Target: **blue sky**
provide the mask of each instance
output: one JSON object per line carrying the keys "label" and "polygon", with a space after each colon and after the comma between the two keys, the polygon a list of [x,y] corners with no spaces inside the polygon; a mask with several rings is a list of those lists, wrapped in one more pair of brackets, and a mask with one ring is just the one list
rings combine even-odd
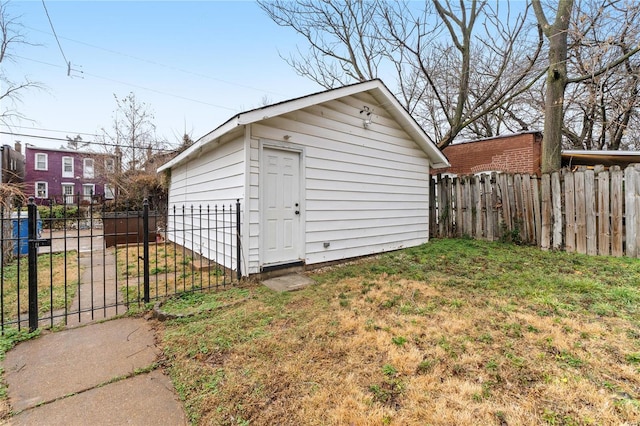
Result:
{"label": "blue sky", "polygon": [[[320,86],[296,74],[279,56],[279,52],[286,56],[304,43],[289,29],[277,27],[255,3],[247,1],[198,1],[192,2],[152,1],[78,1],[68,2],[44,0],[66,59],[72,63],[71,77],[67,76],[65,61],[53,35],[41,1],[11,1],[8,6],[10,15],[19,19],[27,40],[36,46],[19,46],[14,51],[15,63],[2,63],[10,78],[16,80],[25,76],[44,85],[44,89],[24,92],[18,110],[34,122],[21,120],[10,127],[13,132],[63,138],[80,133],[86,141],[102,127],[111,128],[115,107],[114,94],[121,98],[132,92],[153,111],[159,136],[175,144],[185,130],[196,139],[219,125],[237,112],[260,106],[264,97],[274,102],[322,90]],[[12,145],[16,139],[39,146],[59,147],[63,142],[0,134],[0,142]]]}

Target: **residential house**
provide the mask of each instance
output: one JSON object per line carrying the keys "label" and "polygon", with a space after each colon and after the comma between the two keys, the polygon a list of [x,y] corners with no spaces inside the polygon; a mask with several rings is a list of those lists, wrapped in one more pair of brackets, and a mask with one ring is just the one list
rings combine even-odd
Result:
{"label": "residential house", "polygon": [[70,204],[78,203],[85,204],[98,200],[108,200],[114,198],[114,189],[107,182],[105,175],[116,170],[116,158],[112,155],[82,151],[37,147],[27,144],[25,152],[26,165],[25,172],[25,181],[26,193],[35,197],[36,203],[40,204],[47,200],[51,200],[59,204],[65,203]]}
{"label": "residential house", "polygon": [[0,154],[0,183],[8,183],[19,184],[24,181],[25,171],[25,158],[22,152],[22,147],[20,142],[16,141],[14,148],[9,145],[0,146],[1,153]]}
{"label": "residential house", "polygon": [[[198,140],[191,146],[158,170],[167,172],[169,180],[169,206],[233,203],[240,199],[241,242],[240,247],[244,273],[254,274],[292,265],[314,265],[419,245],[429,241],[429,169],[449,165],[445,157],[380,79],[372,80],[290,100],[238,114]],[[219,252],[219,248],[209,236],[192,227],[184,233],[172,233],[170,222],[167,236],[179,244],[192,246],[197,253]],[[236,260],[220,255],[230,268]]]}

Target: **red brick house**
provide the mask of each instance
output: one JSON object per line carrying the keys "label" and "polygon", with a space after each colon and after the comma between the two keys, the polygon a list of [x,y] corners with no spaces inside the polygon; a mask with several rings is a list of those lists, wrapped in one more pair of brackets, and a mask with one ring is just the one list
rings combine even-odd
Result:
{"label": "red brick house", "polygon": [[541,174],[541,154],[542,132],[532,131],[515,134],[458,143],[447,146],[443,151],[450,163],[451,167],[432,170],[432,174],[445,173],[449,174],[462,175],[474,174],[483,172],[498,171],[512,173]]}
{"label": "red brick house", "polygon": [[114,190],[107,182],[104,175],[110,171],[114,171],[117,163],[115,156],[80,151],[37,147],[27,144],[25,151],[25,176],[24,181],[26,195],[34,196],[37,204],[42,203],[46,200],[50,199],[59,204],[89,203],[93,200],[114,199]]}

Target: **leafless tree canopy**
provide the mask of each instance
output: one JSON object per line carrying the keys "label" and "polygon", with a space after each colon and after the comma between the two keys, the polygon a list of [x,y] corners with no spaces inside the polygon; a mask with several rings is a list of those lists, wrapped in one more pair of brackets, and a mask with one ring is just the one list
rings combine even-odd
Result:
{"label": "leafless tree canopy", "polygon": [[160,151],[164,152],[166,143],[156,137],[156,130],[153,113],[147,104],[138,100],[134,93],[129,93],[125,98],[119,98],[114,95],[117,107],[113,117],[112,128],[108,130],[102,129],[104,142],[108,152],[117,158],[116,163],[110,170],[104,170],[103,175],[107,177],[111,185],[116,189],[118,200],[127,203],[140,204],[143,198],[157,192],[164,193],[161,180],[155,171],[151,172],[146,171],[148,164]]}
{"label": "leafless tree canopy", "polygon": [[[569,71],[569,83],[576,82],[567,88],[564,126],[565,146],[574,149],[604,149],[615,150],[631,147],[632,139],[629,138],[629,129],[639,127],[640,56],[631,54],[640,44],[640,7],[629,7],[630,3],[599,0],[584,0],[576,4],[569,33],[568,63]],[[610,66],[618,62],[620,66]]]}
{"label": "leafless tree canopy", "polygon": [[[489,137],[508,132],[539,129],[545,117],[544,108],[549,105],[544,93],[549,90],[549,79],[543,79],[549,68],[553,49],[553,22],[547,22],[545,13],[550,16],[562,3],[568,12],[567,30],[557,32],[567,35],[568,57],[560,62],[567,69],[560,84],[563,93],[568,86],[567,100],[560,108],[560,131],[572,146],[616,149],[625,146],[625,136],[638,108],[638,65],[633,56],[638,44],[639,11],[632,0],[565,0],[547,5],[535,0],[530,3],[515,3],[496,0],[429,0],[425,2],[344,0],[340,2],[313,0],[273,1],[261,0],[260,5],[276,24],[293,29],[305,41],[297,53],[285,58],[297,72],[328,88],[379,77],[389,81],[395,77],[395,85],[392,89],[407,109],[423,126],[434,142],[443,148],[457,138]],[[534,15],[531,4],[538,9]]]}
{"label": "leafless tree canopy", "polygon": [[4,64],[14,60],[12,53],[14,46],[21,44],[30,44],[24,36],[21,30],[22,28],[17,18],[11,17],[7,2],[0,1],[0,106],[0,122],[7,125],[11,123],[16,119],[24,118],[20,113],[18,109],[21,94],[26,90],[33,88],[41,88],[40,84],[32,81],[25,77],[19,81],[15,81],[9,78],[6,72]]}

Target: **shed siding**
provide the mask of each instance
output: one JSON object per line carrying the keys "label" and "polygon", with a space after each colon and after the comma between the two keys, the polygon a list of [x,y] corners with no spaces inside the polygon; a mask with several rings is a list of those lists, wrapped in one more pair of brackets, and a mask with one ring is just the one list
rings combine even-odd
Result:
{"label": "shed siding", "polygon": [[[285,143],[304,148],[305,186],[304,191],[305,249],[307,265],[371,254],[420,244],[428,241],[428,192],[429,162],[426,155],[395,122],[383,107],[376,105],[373,97],[360,95],[327,102],[253,124],[251,130],[251,195],[256,200],[250,204],[251,248],[252,272],[258,272],[259,265],[257,245],[253,253],[254,244],[259,240],[260,215],[258,211],[259,177],[259,139]],[[372,122],[366,130],[363,125],[363,115],[359,113],[365,105],[373,109]]]}
{"label": "shed siding", "polygon": [[[243,199],[245,180],[244,138],[236,134],[235,138],[187,162],[172,168],[171,173],[169,197],[169,219],[167,236],[170,240],[206,257],[217,261],[227,267],[233,267],[232,250],[229,244],[235,237],[235,230],[230,229],[220,230],[217,235],[207,229],[214,227],[213,211],[217,204],[219,212],[224,207],[226,212],[231,205],[235,210],[236,199]],[[200,207],[205,214],[208,207],[211,214],[211,225],[205,221],[200,225]],[[190,214],[192,206],[194,210],[194,218]],[[217,236],[219,243],[214,242]],[[222,244],[223,238],[227,245]],[[225,220],[230,220],[229,214]]]}

